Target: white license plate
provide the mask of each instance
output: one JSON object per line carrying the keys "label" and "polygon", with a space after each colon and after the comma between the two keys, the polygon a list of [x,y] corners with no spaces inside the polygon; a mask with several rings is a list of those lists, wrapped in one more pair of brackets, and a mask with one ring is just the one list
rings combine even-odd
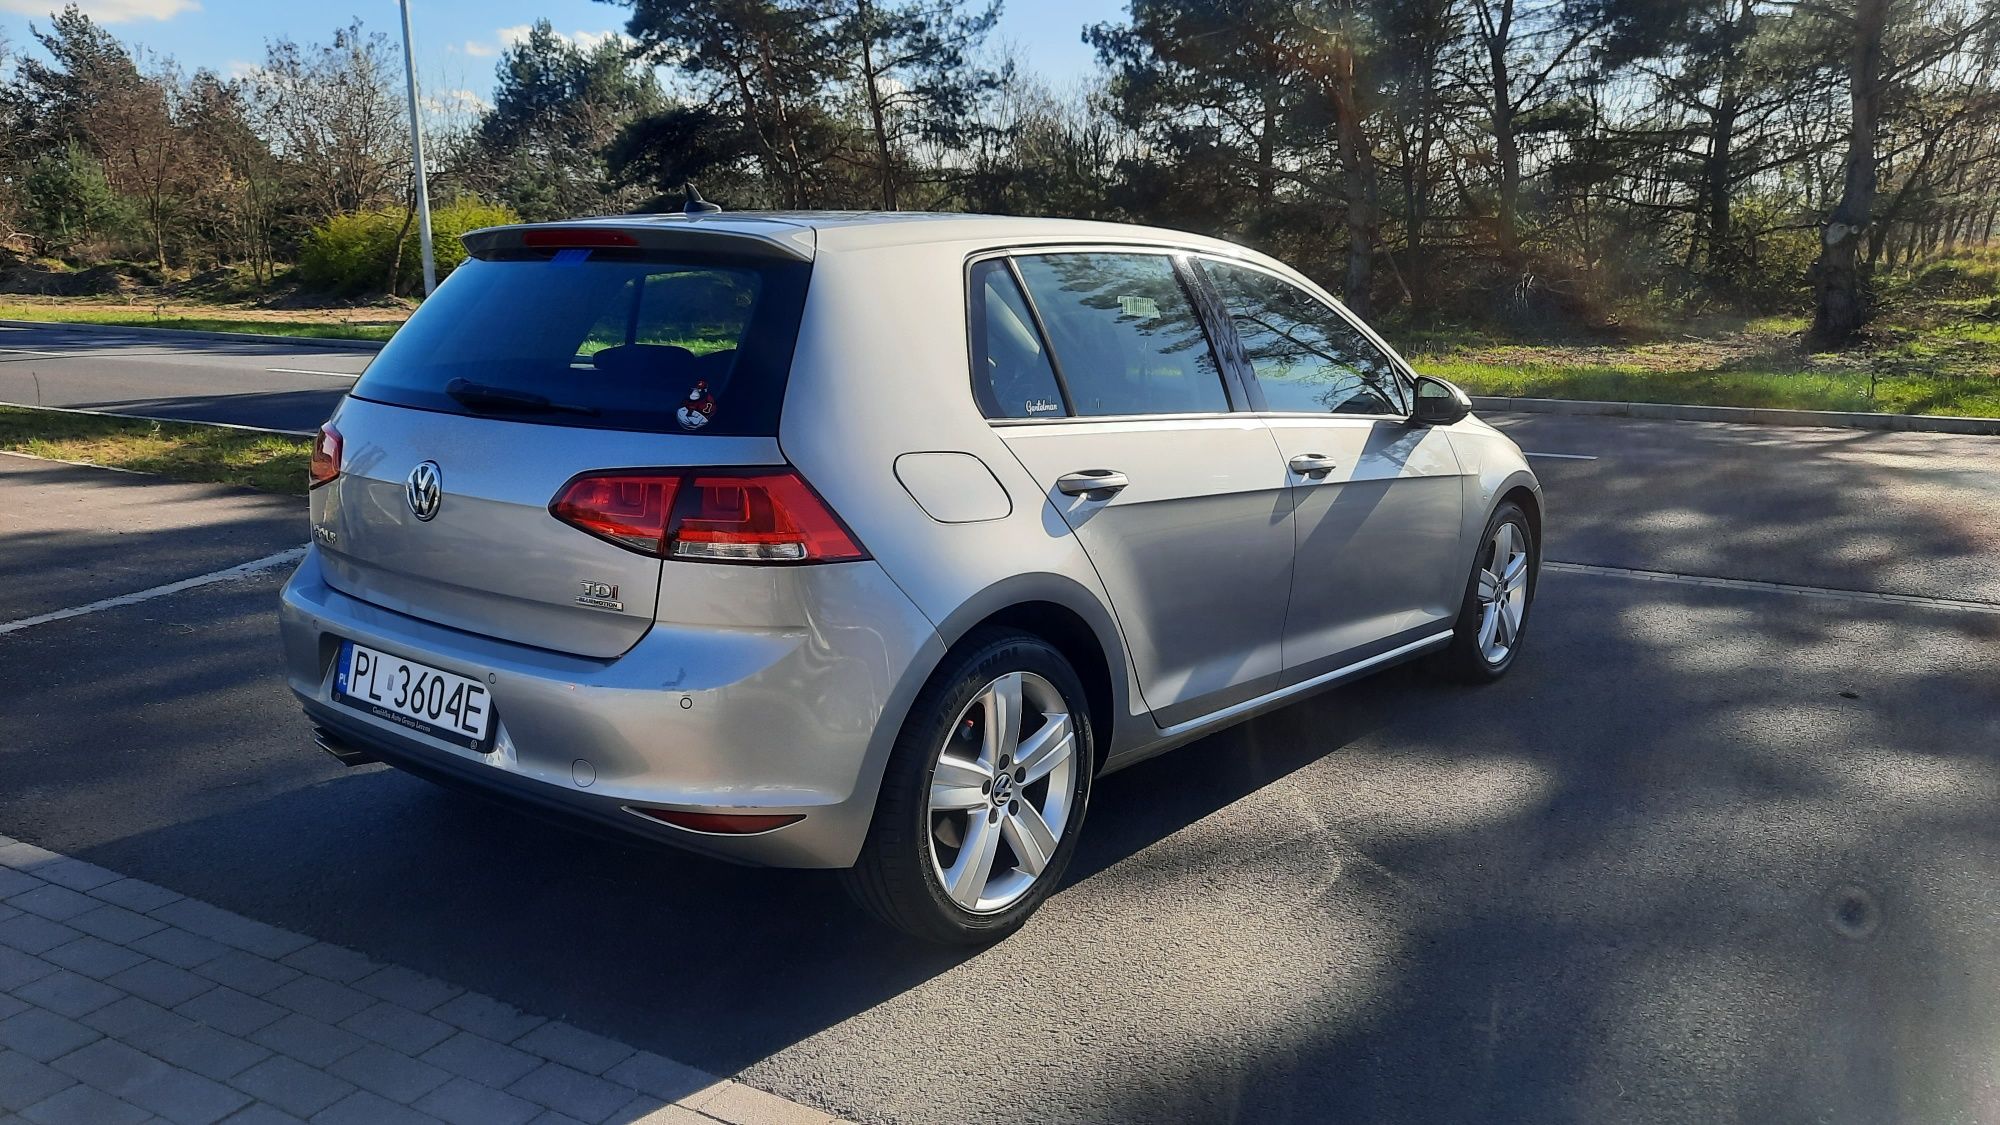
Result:
{"label": "white license plate", "polygon": [[449,742],[484,752],[491,719],[491,697],[486,684],[346,640],[341,646],[335,676],[333,695],[335,701]]}

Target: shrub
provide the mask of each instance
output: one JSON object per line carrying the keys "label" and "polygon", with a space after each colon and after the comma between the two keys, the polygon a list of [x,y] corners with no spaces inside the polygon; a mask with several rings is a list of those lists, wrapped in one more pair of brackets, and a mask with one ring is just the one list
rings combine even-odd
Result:
{"label": "shrub", "polygon": [[[420,293],[422,272],[420,234],[413,219],[397,260],[397,237],[406,217],[399,207],[336,216],[309,233],[296,271],[301,284],[310,289],[344,297],[382,290],[395,263],[395,293]],[[466,257],[460,236],[477,228],[519,221],[511,210],[466,197],[432,209],[434,254],[440,280]]]}
{"label": "shrub", "polygon": [[297,272],[301,284],[310,289],[337,295],[350,295],[382,287],[387,278],[396,232],[401,224],[401,213],[385,210],[335,216],[311,231],[302,250]]}

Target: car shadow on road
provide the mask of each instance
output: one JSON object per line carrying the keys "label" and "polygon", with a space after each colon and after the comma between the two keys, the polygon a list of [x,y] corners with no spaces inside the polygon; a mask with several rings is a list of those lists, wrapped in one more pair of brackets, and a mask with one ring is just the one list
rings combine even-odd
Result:
{"label": "car shadow on road", "polygon": [[[1305,799],[1337,834],[1325,886],[1273,886],[1297,895],[1296,918],[1262,926],[1271,949],[1299,949],[1287,935],[1350,927],[1373,936],[1361,959],[1293,972],[1291,990],[1227,1012],[1235,1036],[1115,1044],[1096,1070],[1116,1085],[1090,1114],[1105,1121],[1986,1121],[1994,1116],[1992,1048],[2000,1039],[2000,1009],[1988,984],[2000,970],[2000,819],[2000,685],[1991,672],[2000,619],[1563,576],[1551,583],[1532,663],[1506,682],[1459,699],[1419,694],[1400,715],[1392,754],[1353,746],[1312,765],[1311,783],[1369,793],[1368,802]],[[1457,816],[1449,778],[1476,776],[1532,778],[1476,817]]]}
{"label": "car shadow on road", "polygon": [[304,544],[307,534],[304,500],[225,485],[173,482],[154,476],[8,456],[0,457],[0,623],[125,594],[219,570]]}

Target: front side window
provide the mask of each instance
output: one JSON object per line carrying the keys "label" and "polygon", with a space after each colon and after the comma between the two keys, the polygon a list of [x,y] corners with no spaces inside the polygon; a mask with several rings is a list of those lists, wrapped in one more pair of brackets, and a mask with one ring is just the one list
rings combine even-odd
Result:
{"label": "front side window", "polygon": [[1063,417],[1065,410],[1056,376],[1028,307],[1004,259],[976,262],[970,273],[970,307],[975,393],[983,414],[990,419],[1023,419]]}
{"label": "front side window", "polygon": [[1193,303],[1167,255],[1083,252],[1024,256],[1016,261],[1045,328],[1078,417],[1218,412],[1230,410],[1220,371]]}
{"label": "front side window", "polygon": [[1213,261],[1202,264],[1220,292],[1270,411],[1401,416],[1405,411],[1399,374],[1393,361],[1338,312],[1291,283],[1265,272]]}

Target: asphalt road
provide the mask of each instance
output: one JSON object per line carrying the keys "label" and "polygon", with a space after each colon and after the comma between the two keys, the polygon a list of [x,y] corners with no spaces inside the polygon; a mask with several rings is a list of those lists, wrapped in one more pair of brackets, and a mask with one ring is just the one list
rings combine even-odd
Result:
{"label": "asphalt road", "polygon": [[46,328],[0,328],[0,403],[76,408],[168,418],[220,422],[290,430],[313,430],[323,421],[375,353],[364,349],[348,351],[277,343],[194,340],[183,342],[152,336],[122,336],[102,331],[51,326]]}
{"label": "asphalt road", "polygon": [[[1502,684],[1468,691],[1401,669],[1249,723],[1104,781],[1068,886],[1013,940],[970,957],[914,946],[866,923],[822,875],[751,871],[579,837],[379,767],[345,770],[315,752],[277,673],[271,607],[278,576],[218,585],[0,636],[0,830],[468,986],[857,1119],[911,1121],[1990,1121],[2000,1114],[2000,932],[2000,615],[1554,571],[1545,575],[1522,660]],[[2000,559],[1991,528],[2000,439],[1526,417],[1502,420],[1531,449],[1599,458],[1538,461],[1550,494],[1550,558],[1593,565],[2000,602]],[[219,488],[128,516],[183,486],[0,459],[0,581],[78,559],[76,602],[263,555],[284,540],[280,511]],[[8,595],[7,619],[65,594],[42,587]],[[153,577],[108,568],[159,559]]]}

